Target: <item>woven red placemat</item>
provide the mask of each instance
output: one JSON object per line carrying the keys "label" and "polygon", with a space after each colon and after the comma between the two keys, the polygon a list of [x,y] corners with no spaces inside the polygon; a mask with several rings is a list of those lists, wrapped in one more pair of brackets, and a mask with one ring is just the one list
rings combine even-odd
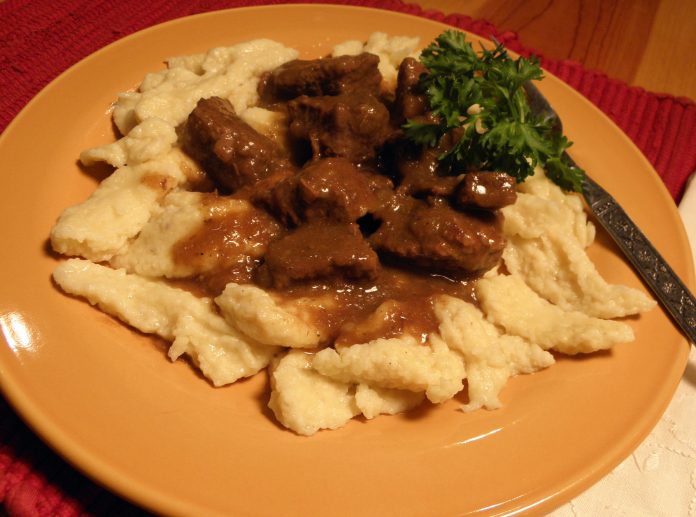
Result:
{"label": "woven red placemat", "polygon": [[[118,2],[103,0],[6,0],[0,3],[0,130],[4,129],[31,98],[61,72],[98,49],[124,36],[155,24],[183,16],[232,7],[290,3],[286,1],[174,0],[122,0]],[[553,60],[540,56],[543,66],[584,95],[612,119],[635,143],[657,170],[675,200],[680,198],[688,176],[696,167],[696,104],[688,99],[652,93],[609,78],[604,74],[586,70],[577,63]],[[53,453],[21,421],[4,400],[0,398],[0,500],[6,513],[12,516],[127,515],[144,513],[138,509],[94,484]],[[346,0],[325,2],[387,9],[430,18],[487,37],[494,36],[509,48],[524,55],[531,53],[512,32],[501,32],[488,22],[457,14],[447,15],[434,11],[423,11],[420,7],[397,0]],[[303,3],[320,3],[312,0]]]}

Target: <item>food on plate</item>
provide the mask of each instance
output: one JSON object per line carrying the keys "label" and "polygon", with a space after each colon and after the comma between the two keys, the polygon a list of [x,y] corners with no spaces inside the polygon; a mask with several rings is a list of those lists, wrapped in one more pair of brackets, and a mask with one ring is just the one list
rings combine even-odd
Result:
{"label": "food on plate", "polygon": [[107,313],[117,317],[142,332],[157,335],[172,343],[167,355],[173,360],[185,353],[190,356],[203,373],[215,386],[221,386],[254,374],[266,366],[277,351],[275,347],[262,345],[240,332],[219,315],[210,299],[196,296],[190,293],[138,275],[126,273],[125,269],[115,269],[82,259],[72,258],[60,264],[52,276],[65,292],[81,296]]}
{"label": "food on plate", "polygon": [[116,168],[86,200],[62,213],[51,231],[52,248],[69,258],[57,266],[52,277],[64,292],[83,298],[136,329],[171,341],[168,355],[173,361],[184,354],[217,387],[269,370],[269,407],[279,422],[300,435],[342,427],[352,418],[399,414],[422,404],[441,404],[457,396],[464,411],[501,407],[500,393],[509,377],[551,367],[556,353],[575,354],[603,350],[635,339],[630,324],[612,319],[645,312],[655,305],[641,290],[606,283],[585,252],[596,234],[575,191],[582,173],[561,160],[568,141],[529,113],[522,83],[542,76],[534,60],[510,60],[501,47],[476,53],[460,33],[446,32],[419,55],[417,39],[375,33],[367,40],[339,43],[330,56],[305,60],[294,50],[265,38],[168,60],[167,68],[147,75],[137,90],[121,94],[113,107],[113,121],[121,137],[80,154],[85,166],[104,161]]}

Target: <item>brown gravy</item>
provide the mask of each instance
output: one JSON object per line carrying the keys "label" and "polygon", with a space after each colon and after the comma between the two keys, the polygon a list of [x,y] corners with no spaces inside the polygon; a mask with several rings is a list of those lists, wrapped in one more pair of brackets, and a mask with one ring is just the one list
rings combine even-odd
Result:
{"label": "brown gravy", "polygon": [[282,230],[272,217],[262,210],[249,206],[247,210],[227,211],[222,204],[228,199],[211,193],[203,195],[203,204],[210,214],[203,222],[202,226],[178,242],[172,249],[172,257],[175,263],[183,265],[194,270],[203,272],[194,280],[208,295],[217,296],[228,282],[250,283],[269,241],[281,234]]}
{"label": "brown gravy", "polygon": [[[292,233],[267,212],[250,204],[244,210],[229,210],[230,197],[211,193],[202,193],[203,205],[209,214],[201,226],[177,243],[172,250],[173,261],[200,273],[193,278],[171,282],[199,296],[215,297],[221,293],[227,283],[255,284],[274,293],[281,301],[300,310],[303,318],[310,320],[327,337],[323,345],[342,346],[398,336],[407,333],[426,343],[427,335],[438,330],[438,321],[434,311],[435,295],[445,294],[475,302],[472,280],[456,280],[443,275],[430,273],[428,268],[399,266],[379,263],[373,274],[366,276],[337,275],[278,285],[268,281],[269,257],[269,246]],[[313,248],[324,249],[320,255],[334,255],[340,251],[346,236],[333,229],[326,235],[313,226],[347,224],[328,221],[301,226],[299,233],[305,232],[297,246],[282,249],[291,255],[290,262],[311,261]],[[340,263],[347,262],[341,255],[336,260]],[[355,252],[351,246],[346,255]]]}
{"label": "brown gravy", "polygon": [[170,177],[162,174],[156,173],[146,173],[140,180],[142,184],[151,189],[163,193],[171,189],[174,185],[174,180]]}
{"label": "brown gravy", "polygon": [[[364,343],[379,338],[387,338],[409,333],[424,343],[428,334],[437,330],[438,324],[433,305],[435,295],[446,294],[474,302],[473,281],[451,279],[442,275],[428,274],[420,271],[382,264],[376,279],[351,281],[335,279],[297,284],[281,289],[270,290],[281,300],[293,305],[301,302],[306,317],[329,337],[324,345],[329,345],[335,340],[336,346]],[[255,259],[244,253],[242,243],[254,242],[262,255],[269,241],[284,231],[264,211],[255,209],[215,216],[215,204],[225,199],[213,194],[206,194],[203,199],[213,215],[203,221],[203,225],[175,245],[172,251],[174,262],[205,271],[193,278],[171,280],[170,284],[201,296],[214,297],[220,294],[228,282],[244,284],[258,283],[258,269],[262,259]]]}
{"label": "brown gravy", "polygon": [[[287,302],[307,299],[306,314],[316,326],[323,330],[329,341],[335,340],[337,346],[364,343],[375,339],[394,337],[406,332],[419,338],[424,344],[428,334],[437,330],[438,323],[433,304],[435,295],[446,294],[475,302],[472,281],[457,281],[438,275],[429,275],[390,266],[383,266],[377,278],[371,281],[330,283],[313,283],[274,292]],[[316,305],[311,300],[317,300]]]}

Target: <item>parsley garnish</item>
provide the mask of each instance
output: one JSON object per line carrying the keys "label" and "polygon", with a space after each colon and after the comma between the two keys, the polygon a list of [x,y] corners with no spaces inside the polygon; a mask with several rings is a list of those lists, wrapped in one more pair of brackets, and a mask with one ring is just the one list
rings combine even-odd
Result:
{"label": "parsley garnish", "polygon": [[461,137],[452,148],[441,156],[441,160],[447,160],[452,170],[488,169],[506,172],[520,182],[533,173],[536,165],[544,167],[549,178],[564,189],[580,192],[584,171],[566,163],[563,153],[571,144],[563,135],[554,130],[552,124],[531,112],[523,86],[526,82],[544,78],[537,57],[511,59],[501,43],[491,50],[482,49],[478,54],[461,32],[450,30],[438,36],[433,43],[423,50],[420,60],[428,68],[428,73],[422,75],[419,84],[427,95],[434,118],[426,121],[408,120],[403,127],[408,138],[421,145],[434,147],[445,134],[454,128],[463,128]]}

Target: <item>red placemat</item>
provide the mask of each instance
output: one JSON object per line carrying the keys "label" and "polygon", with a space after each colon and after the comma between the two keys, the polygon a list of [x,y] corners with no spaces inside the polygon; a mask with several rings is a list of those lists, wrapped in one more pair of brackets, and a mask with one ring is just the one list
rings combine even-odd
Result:
{"label": "red placemat", "polygon": [[[292,3],[287,1],[173,0],[123,0],[116,2],[101,0],[69,0],[58,2],[47,0],[0,0],[0,129],[4,129],[27,102],[57,75],[94,51],[126,35],[155,24],[183,16],[225,8],[269,4]],[[603,74],[586,70],[577,63],[547,59],[541,56],[542,65],[584,95],[612,119],[637,145],[656,169],[676,201],[681,197],[688,175],[696,168],[696,104],[688,99],[651,93],[609,78]],[[46,447],[21,421],[4,400],[0,398],[0,502],[10,516],[61,515],[131,515],[145,513],[86,479]],[[531,53],[512,32],[501,33],[488,22],[456,14],[446,16],[436,11],[423,11],[420,7],[397,0],[350,0],[326,2],[387,9],[430,18],[488,37],[494,36],[509,48],[524,55]]]}

